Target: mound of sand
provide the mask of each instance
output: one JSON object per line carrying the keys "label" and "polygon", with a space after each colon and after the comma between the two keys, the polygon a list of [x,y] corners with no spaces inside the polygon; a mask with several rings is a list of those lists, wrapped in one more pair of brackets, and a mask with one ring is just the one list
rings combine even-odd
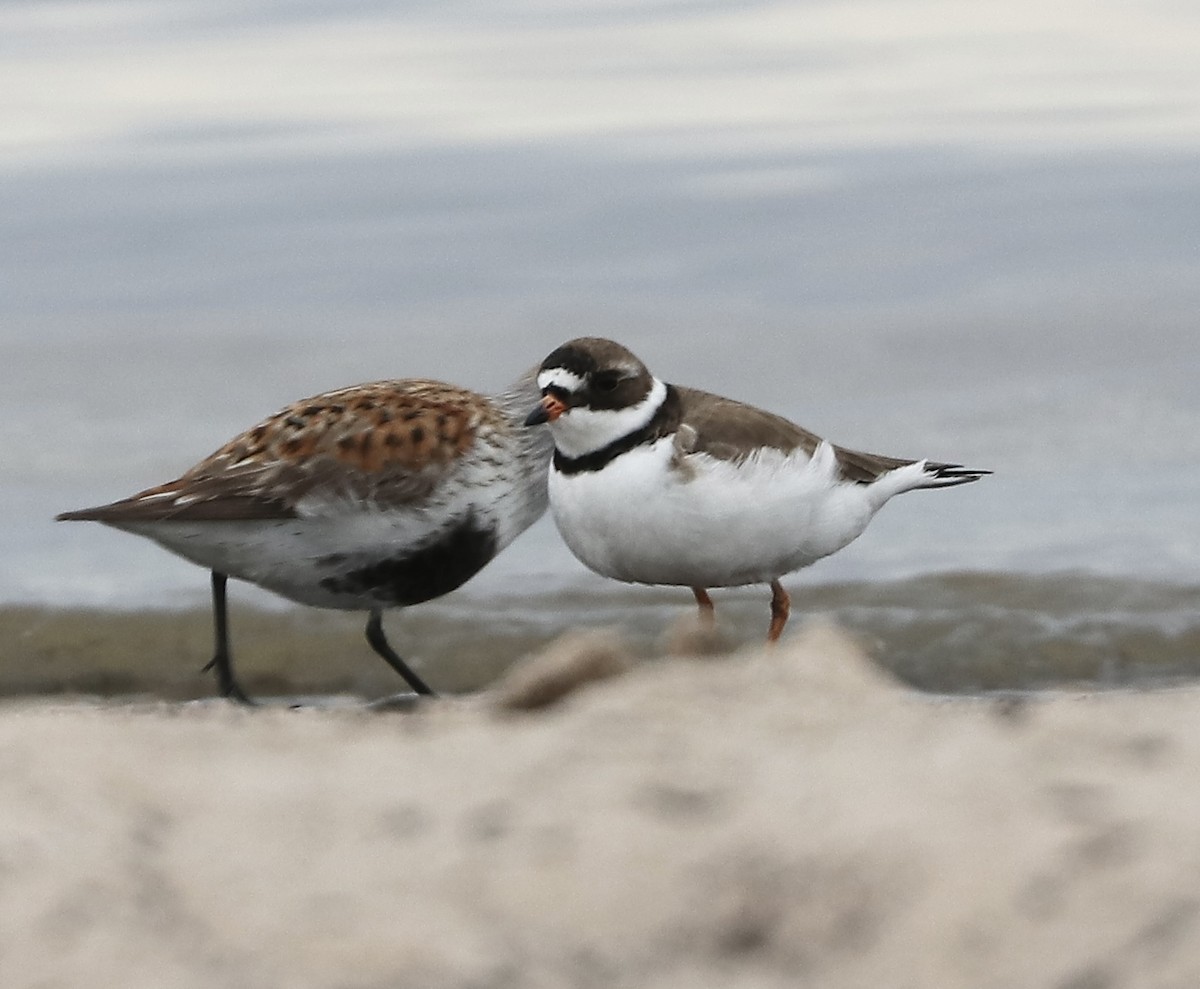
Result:
{"label": "mound of sand", "polygon": [[[774,652],[644,664],[626,673],[617,646],[606,660],[601,642],[577,668],[598,679],[556,703],[537,692],[538,671],[521,671],[492,694],[383,715],[349,708],[243,711],[221,703],[119,705],[90,702],[11,702],[0,709],[0,980],[4,987],[340,987],[840,987],[1104,987],[1200,985],[1200,693],[1186,690],[1043,697],[1030,701],[938,700],[895,685],[834,630],[814,628]],[[548,707],[525,711],[511,698],[531,689]]]}

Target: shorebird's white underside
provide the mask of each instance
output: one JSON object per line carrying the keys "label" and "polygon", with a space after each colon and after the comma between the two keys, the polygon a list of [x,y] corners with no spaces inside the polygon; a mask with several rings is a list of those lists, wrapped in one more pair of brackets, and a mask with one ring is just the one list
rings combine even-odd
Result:
{"label": "shorebird's white underside", "polygon": [[312,606],[361,611],[381,605],[372,595],[330,591],[320,581],[346,571],[406,555],[435,540],[452,522],[472,517],[477,525],[494,531],[498,553],[542,513],[542,499],[528,497],[527,491],[509,476],[493,481],[487,488],[443,485],[437,504],[425,503],[407,508],[383,510],[366,504],[321,505],[297,518],[238,521],[157,521],[120,523],[117,528],[146,537],[193,563],[259,585],[293,601]]}
{"label": "shorebird's white underside", "polygon": [[869,487],[840,481],[833,448],[823,443],[811,458],[800,450],[789,454],[767,448],[740,462],[723,461],[702,453],[681,456],[669,436],[651,445],[640,446],[613,459],[600,470],[566,474],[551,470],[550,489],[552,510],[564,540],[579,559],[599,574],[630,582],[708,587],[766,582],[803,567],[844,547],[861,533],[882,501]]}

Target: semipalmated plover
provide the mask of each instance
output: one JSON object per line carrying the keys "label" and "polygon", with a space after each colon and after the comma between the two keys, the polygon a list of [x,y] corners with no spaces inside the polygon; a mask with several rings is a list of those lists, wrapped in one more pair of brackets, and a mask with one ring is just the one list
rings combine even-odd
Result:
{"label": "semipalmated plover", "polygon": [[147,537],[173,552],[210,570],[215,632],[214,668],[222,696],[250,702],[233,675],[226,612],[226,578],[246,580],[306,606],[368,611],[368,643],[421,695],[433,691],[389,646],[382,627],[383,609],[425,602],[460,587],[545,511],[550,438],[522,428],[522,421],[539,392],[532,369],[503,394],[489,397],[442,382],[422,379],[389,380],[332,391],[293,404],[241,434],[175,480],[108,505],[60,514],[59,520],[92,520]]}
{"label": "semipalmated plover", "polygon": [[724,397],[662,382],[626,347],[602,338],[580,338],[560,346],[543,361],[536,379],[543,396],[525,421],[530,426],[548,422],[555,446],[549,481],[550,505],[561,535],[577,558],[599,574],[626,582],[691,587],[704,621],[713,622],[713,605],[706,589],[769,582],[772,593],[768,641],[779,639],[791,605],[780,578],[839,550],[856,538],[890,497],[913,489],[949,487],[972,482],[991,472],[951,464],[893,458],[843,449],[772,413]]}

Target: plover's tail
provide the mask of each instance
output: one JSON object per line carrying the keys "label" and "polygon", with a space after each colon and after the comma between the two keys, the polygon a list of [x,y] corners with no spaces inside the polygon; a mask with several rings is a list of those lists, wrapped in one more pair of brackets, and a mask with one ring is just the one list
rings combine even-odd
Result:
{"label": "plover's tail", "polygon": [[923,460],[904,464],[884,473],[867,486],[873,501],[880,506],[895,495],[914,490],[952,487],[974,482],[993,472],[987,470],[968,468],[958,464],[941,463]]}
{"label": "plover's tail", "polygon": [[935,463],[926,461],[922,461],[915,465],[922,467],[923,482],[913,486],[915,490],[922,488],[930,489],[956,486],[976,481],[989,474],[993,471],[968,468],[958,464]]}

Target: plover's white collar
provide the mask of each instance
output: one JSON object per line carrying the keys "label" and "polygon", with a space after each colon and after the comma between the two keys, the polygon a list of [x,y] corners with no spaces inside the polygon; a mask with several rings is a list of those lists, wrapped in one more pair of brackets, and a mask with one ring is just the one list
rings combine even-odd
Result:
{"label": "plover's white collar", "polygon": [[[667,396],[667,385],[655,377],[646,396],[634,405],[617,409],[595,408],[583,405],[570,408],[550,424],[556,448],[562,456],[572,459],[580,458],[599,451],[628,435],[643,429],[649,424],[661,407]],[[564,378],[575,377],[561,368],[539,374],[538,383],[543,389],[551,385],[558,385]]]}

